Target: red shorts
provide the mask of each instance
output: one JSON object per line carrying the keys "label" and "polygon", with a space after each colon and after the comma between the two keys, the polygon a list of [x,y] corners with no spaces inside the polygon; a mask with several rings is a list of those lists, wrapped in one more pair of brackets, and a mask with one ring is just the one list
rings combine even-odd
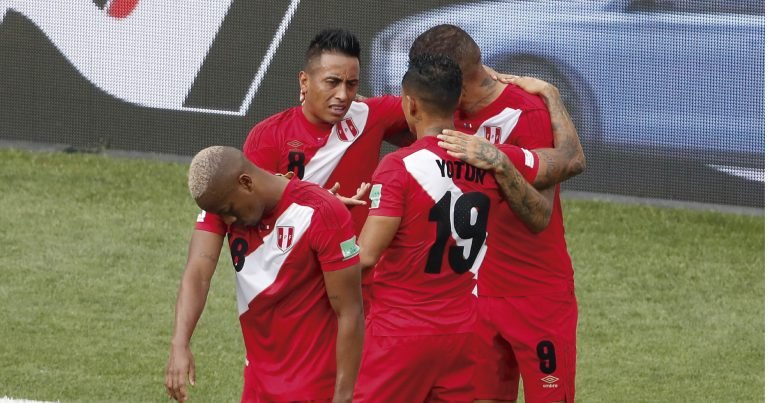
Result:
{"label": "red shorts", "polygon": [[480,342],[477,366],[474,377],[477,399],[517,400],[519,377],[523,379],[525,399],[529,403],[562,401],[573,402],[575,395],[576,333],[578,315],[576,298],[573,292],[555,295],[515,297],[478,297],[478,332]]}
{"label": "red shorts", "polygon": [[[295,402],[318,403],[328,403],[332,401],[332,398],[311,399],[275,398],[275,396],[263,392],[259,385],[252,370],[247,363],[244,369],[244,385],[241,397],[241,403]],[[317,396],[328,396],[333,394],[332,388],[331,390],[319,391],[316,393],[312,392],[308,393],[300,393],[304,395]]]}
{"label": "red shorts", "polygon": [[477,339],[473,333],[414,336],[373,336],[370,331],[366,331],[361,368],[355,389],[354,402],[472,402],[474,397],[472,385],[472,375],[474,371],[474,353],[477,347]]}

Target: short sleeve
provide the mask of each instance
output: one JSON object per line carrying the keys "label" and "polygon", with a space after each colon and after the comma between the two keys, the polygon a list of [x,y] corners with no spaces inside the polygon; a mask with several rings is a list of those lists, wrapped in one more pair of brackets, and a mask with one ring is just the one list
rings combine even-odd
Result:
{"label": "short sleeve", "polygon": [[513,144],[519,147],[525,148],[530,150],[540,148],[552,148],[554,143],[549,112],[546,109],[540,108],[524,110],[511,134],[510,139],[513,139]]}
{"label": "short sleeve", "polygon": [[365,101],[382,124],[385,140],[389,137],[403,132],[409,130],[408,125],[403,112],[401,104],[401,98],[397,96],[386,95],[380,97],[370,98]]}
{"label": "short sleeve", "polygon": [[279,170],[279,160],[281,153],[277,143],[275,134],[268,125],[261,123],[253,127],[249,133],[243,146],[243,152],[247,159],[257,166],[272,173],[277,173]]}
{"label": "short sleeve", "polygon": [[316,212],[311,225],[310,243],[317,256],[322,271],[326,272],[347,268],[359,263],[359,248],[351,215],[347,208],[339,200],[333,199],[326,203],[321,210]]}
{"label": "short sleeve", "polygon": [[498,148],[507,156],[518,171],[519,171],[528,183],[533,183],[537,175],[539,167],[539,160],[537,154],[526,149],[510,145],[499,145]]}
{"label": "short sleeve", "polygon": [[217,214],[207,212],[203,210],[198,214],[195,229],[215,233],[223,236],[227,234],[228,230],[228,226],[221,219]]}
{"label": "short sleeve", "polygon": [[408,177],[407,173],[401,159],[397,158],[395,154],[388,154],[380,163],[373,175],[371,189],[369,197],[370,203],[369,216],[402,217],[405,205],[404,200],[406,182]]}

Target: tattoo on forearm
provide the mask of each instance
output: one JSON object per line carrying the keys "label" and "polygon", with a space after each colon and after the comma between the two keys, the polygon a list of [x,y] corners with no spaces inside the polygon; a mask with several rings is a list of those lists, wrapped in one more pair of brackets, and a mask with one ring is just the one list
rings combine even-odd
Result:
{"label": "tattoo on forearm", "polygon": [[546,168],[543,175],[539,175],[535,184],[536,188],[546,188],[561,182],[584,171],[586,164],[583,152],[575,126],[565,106],[560,98],[547,99],[547,104],[551,117],[551,122],[555,143],[555,148],[551,150],[539,150],[539,156],[546,160]]}
{"label": "tattoo on forearm", "polygon": [[477,159],[484,162],[492,168],[496,168],[502,159],[501,153],[496,147],[489,143],[482,143],[481,141],[478,151],[477,155]]}
{"label": "tattoo on forearm", "polygon": [[495,176],[509,206],[524,223],[532,230],[540,230],[547,226],[551,213],[551,207],[545,197],[528,184],[519,172],[513,167],[505,164],[503,171]]}

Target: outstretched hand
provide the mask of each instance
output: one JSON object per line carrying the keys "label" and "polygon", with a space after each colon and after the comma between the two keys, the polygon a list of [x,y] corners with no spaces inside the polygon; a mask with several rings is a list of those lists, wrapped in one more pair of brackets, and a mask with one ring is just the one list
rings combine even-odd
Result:
{"label": "outstretched hand", "polygon": [[329,190],[329,192],[336,196],[341,202],[348,206],[360,206],[367,205],[367,203],[364,199],[370,189],[371,184],[365,182],[361,183],[357,190],[355,195],[351,197],[346,197],[338,194],[339,187],[340,189],[340,185],[337,181]]}

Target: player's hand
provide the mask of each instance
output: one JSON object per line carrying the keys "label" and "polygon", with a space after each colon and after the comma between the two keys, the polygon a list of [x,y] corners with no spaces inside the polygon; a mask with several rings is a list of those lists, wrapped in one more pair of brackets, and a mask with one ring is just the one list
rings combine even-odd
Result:
{"label": "player's hand", "polygon": [[534,77],[523,76],[521,77],[517,77],[512,80],[512,83],[520,87],[525,91],[532,94],[537,95],[553,97],[554,96],[559,96],[559,91],[554,85],[545,81]]}
{"label": "player's hand", "polygon": [[364,199],[370,189],[371,185],[370,183],[363,182],[358,188],[355,195],[351,197],[345,197],[337,193],[341,185],[337,182],[329,189],[329,192],[336,196],[341,202],[348,206],[356,206],[367,205],[367,203]]}
{"label": "player's hand", "polygon": [[483,66],[483,67],[493,80],[497,81],[501,83],[506,84],[514,83],[515,78],[516,79],[520,77],[516,75],[498,73],[496,70],[486,65]]}
{"label": "player's hand", "polygon": [[485,139],[479,136],[465,134],[459,131],[444,129],[441,134],[436,137],[440,140],[437,145],[446,150],[448,154],[452,157],[462,160],[471,165],[483,170],[490,170],[497,169],[501,163],[501,152],[493,145]]}
{"label": "player's hand", "polygon": [[188,346],[184,347],[180,347],[172,346],[166,370],[165,379],[165,383],[167,391],[170,397],[180,402],[184,402],[188,400],[187,380],[193,387],[195,384],[195,369],[194,358]]}
{"label": "player's hand", "polygon": [[295,176],[295,173],[293,171],[289,171],[285,173],[278,173],[274,174],[277,176],[281,176],[285,178],[290,180],[291,179]]}

